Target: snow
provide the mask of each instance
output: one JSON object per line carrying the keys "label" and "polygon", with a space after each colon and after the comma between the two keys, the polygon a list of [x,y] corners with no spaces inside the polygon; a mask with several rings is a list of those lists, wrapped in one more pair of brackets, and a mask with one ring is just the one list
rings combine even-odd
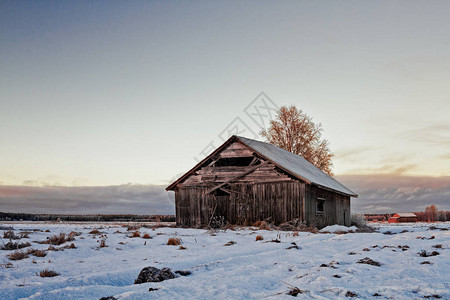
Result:
{"label": "snow", "polygon": [[348,227],[340,225],[330,225],[332,226],[328,226],[321,229],[320,232],[327,232],[331,233],[342,232],[356,231],[357,229],[358,228],[354,226]]}
{"label": "snow", "polygon": [[[450,223],[377,225],[377,233],[349,233],[345,234],[300,232],[266,231],[248,227],[240,229],[214,232],[200,229],[160,228],[140,228],[141,235],[148,233],[153,239],[130,238],[126,228],[120,225],[94,224],[53,224],[17,223],[0,225],[14,227],[15,232],[38,230],[29,234],[28,240],[35,249],[47,249],[49,245],[34,243],[56,234],[74,231],[83,233],[73,241],[77,248],[60,251],[48,251],[46,257],[31,257],[17,261],[9,261],[6,255],[12,251],[0,250],[0,299],[97,299],[107,296],[114,296],[118,299],[146,299],[150,298],[167,299],[195,298],[210,299],[229,299],[292,298],[286,294],[293,286],[304,291],[296,297],[306,299],[344,299],[348,291],[357,294],[359,298],[371,298],[374,293],[396,299],[416,299],[438,294],[443,299],[450,299],[450,267],[449,250],[450,232],[446,230],[430,230],[430,226],[449,229]],[[156,283],[133,284],[141,269],[148,266],[192,271],[191,275]],[[100,238],[88,233],[96,227],[107,236],[105,248],[98,248]],[[57,271],[61,276],[47,278],[40,277],[35,274],[46,268]],[[178,246],[167,246],[167,240],[171,237],[181,238],[185,250],[179,250]],[[356,263],[366,257],[382,264],[378,266]],[[439,255],[421,258],[418,253],[424,250],[428,252],[437,251]],[[331,226],[326,231],[344,231],[341,226]],[[13,262],[13,268],[5,268],[3,264]],[[264,239],[256,242],[256,235],[262,235]],[[231,241],[237,242],[230,246],[223,246]],[[293,243],[297,244],[299,249],[292,248]],[[150,287],[159,289],[149,292]],[[437,244],[443,248],[434,248]],[[397,246],[409,246],[402,249]],[[420,264],[425,261],[431,264]],[[345,227],[347,231],[354,229]]]}

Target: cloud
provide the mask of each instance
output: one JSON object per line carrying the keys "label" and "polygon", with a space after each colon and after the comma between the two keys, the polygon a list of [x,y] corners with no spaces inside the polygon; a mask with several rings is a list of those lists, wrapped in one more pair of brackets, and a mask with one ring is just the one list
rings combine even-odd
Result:
{"label": "cloud", "polygon": [[169,193],[164,190],[165,186],[155,185],[140,185],[126,184],[128,185],[104,186],[84,186],[80,187],[54,186],[0,186],[0,203],[1,211],[10,212],[46,213],[87,214],[174,214],[174,197],[173,193]]}
{"label": "cloud", "polygon": [[[91,186],[74,187],[52,186],[0,186],[0,203],[1,211],[12,212],[79,214],[174,214],[175,206],[173,192],[166,192],[163,185],[140,185],[129,184],[125,185],[91,187]],[[338,180],[358,194],[360,198],[352,199],[352,211],[360,213],[377,213],[407,211],[423,211],[426,205],[436,204],[439,209],[450,210],[450,176],[440,177],[425,177],[407,176],[399,174],[378,174],[376,175],[344,175],[336,176]]]}
{"label": "cloud", "polygon": [[335,159],[341,161],[349,161],[353,162],[358,161],[362,159],[366,156],[368,152],[372,151],[375,149],[368,147],[358,147],[356,148],[346,149],[342,149],[335,152]]}
{"label": "cloud", "polygon": [[394,174],[380,174],[376,175],[345,175],[337,176],[337,180],[347,186],[360,196],[356,199],[352,199],[352,210],[361,213],[407,212],[416,211],[423,211],[426,206],[434,204],[441,210],[450,210],[450,176],[437,177],[417,176],[409,176]]}
{"label": "cloud", "polygon": [[[375,168],[369,168],[353,169],[348,171],[348,173],[353,174],[378,174],[397,175],[401,175],[409,171],[413,170],[417,168],[417,164],[396,165],[388,164],[384,164],[379,167]],[[396,160],[397,162],[400,160]]]}
{"label": "cloud", "polygon": [[427,143],[433,145],[450,146],[450,124],[446,123],[444,124],[436,124],[431,126],[410,130],[401,134],[404,135],[410,139],[416,141],[423,143]]}

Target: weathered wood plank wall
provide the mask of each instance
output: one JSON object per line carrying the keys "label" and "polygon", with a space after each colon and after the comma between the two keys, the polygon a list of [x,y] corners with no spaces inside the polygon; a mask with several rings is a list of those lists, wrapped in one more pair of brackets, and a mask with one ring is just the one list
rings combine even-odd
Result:
{"label": "weathered wood plank wall", "polygon": [[[350,225],[350,197],[322,189],[316,186],[306,185],[305,202],[305,211],[306,221],[310,224],[316,224],[320,227],[336,224],[348,226]],[[324,214],[320,216],[317,212],[317,198],[325,199],[324,204]]]}
{"label": "weathered wood plank wall", "polygon": [[277,224],[290,220],[298,218],[303,219],[303,204],[305,184],[298,181],[273,183],[255,184],[236,183],[228,185],[231,191],[229,196],[220,196],[209,194],[204,194],[208,187],[181,187],[176,190],[176,219],[178,225],[189,226],[193,226],[208,225],[211,216],[223,216],[226,220],[232,224],[251,224],[259,220],[270,218]]}

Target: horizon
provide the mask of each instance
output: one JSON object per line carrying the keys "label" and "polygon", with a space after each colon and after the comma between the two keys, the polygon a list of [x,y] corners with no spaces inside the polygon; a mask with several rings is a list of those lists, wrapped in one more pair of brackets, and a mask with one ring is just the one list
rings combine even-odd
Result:
{"label": "horizon", "polygon": [[448,119],[450,108],[450,41],[448,15],[450,3],[442,0],[431,6],[420,1],[336,2],[287,2],[282,6],[269,2],[194,2],[110,2],[4,1],[0,13],[0,119],[0,206],[9,209],[93,211],[169,211],[174,204],[173,195],[160,189],[189,169],[232,134],[241,134],[250,138],[263,140],[258,134],[274,117],[275,108],[293,104],[322,125],[324,137],[335,155],[333,170],[337,179],[361,197],[352,199],[352,211],[364,214],[385,209],[420,211],[433,203],[443,210],[450,210],[450,123]]}

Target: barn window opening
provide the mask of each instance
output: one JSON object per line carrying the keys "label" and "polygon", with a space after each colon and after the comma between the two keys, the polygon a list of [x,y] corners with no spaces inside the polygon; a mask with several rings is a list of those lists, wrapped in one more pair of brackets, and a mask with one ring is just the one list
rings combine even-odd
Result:
{"label": "barn window opening", "polygon": [[252,157],[240,157],[224,158],[220,158],[215,164],[216,167],[235,166],[249,166],[252,161],[255,158],[251,156]]}
{"label": "barn window opening", "polygon": [[226,191],[229,190],[230,190],[230,189],[229,185],[226,185],[221,188],[216,189],[213,193],[214,196],[230,196],[230,192]]}
{"label": "barn window opening", "polygon": [[323,215],[324,213],[324,207],[325,199],[323,198],[317,198],[316,203],[316,211],[318,215]]}

